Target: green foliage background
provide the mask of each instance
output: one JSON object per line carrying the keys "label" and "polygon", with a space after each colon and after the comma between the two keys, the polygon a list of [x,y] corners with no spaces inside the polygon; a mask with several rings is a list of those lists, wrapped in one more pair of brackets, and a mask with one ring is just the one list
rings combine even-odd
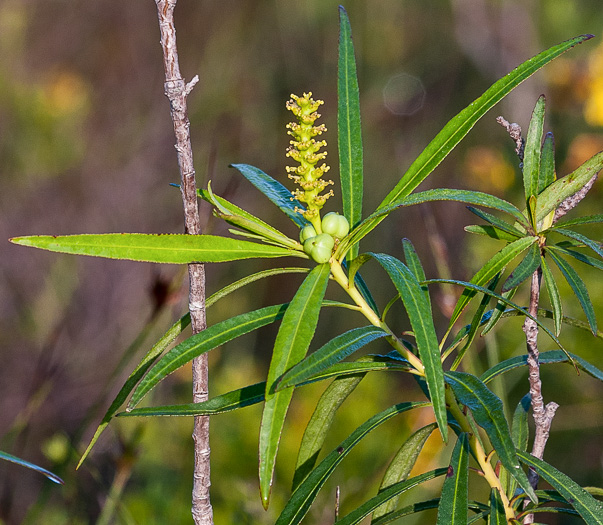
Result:
{"label": "green foliage background", "polygon": [[[94,523],[111,490],[128,480],[118,504],[118,523],[190,523],[191,420],[181,418],[114,421],[83,468],[74,471],[79,454],[124,378],[151,342],[185,310],[181,268],[53,255],[5,244],[0,261],[0,448],[48,467],[66,479],[65,487],[56,487],[38,474],[0,463],[0,523]],[[182,231],[180,194],[167,183],[178,181],[171,123],[165,97],[156,13],[152,2],[6,0],[0,7],[0,239],[17,234]],[[373,210],[421,149],[450,118],[505,73],[540,50],[578,34],[602,32],[603,16],[598,0],[498,1],[421,1],[371,0],[346,2],[356,46],[365,150],[366,210]],[[179,0],[176,15],[181,68],[187,79],[198,73],[202,79],[188,100],[198,182],[211,181],[215,192],[274,223],[269,206],[228,164],[251,163],[284,182],[287,114],[284,104],[291,92],[311,91],[326,102],[322,109],[332,167],[336,165],[337,2],[321,0],[260,2]],[[478,125],[435,173],[432,184],[487,191],[517,201],[523,190],[512,143],[494,119],[499,113],[525,129],[538,94],[547,94],[547,129],[555,132],[559,173],[566,174],[603,147],[603,46],[598,38],[558,59],[512,93]],[[212,429],[213,493],[216,523],[272,523],[287,495],[300,436],[324,385],[305,386],[309,398],[295,396],[279,455],[271,510],[263,512],[257,490],[257,443],[260,407],[214,417]],[[603,389],[595,380],[559,366],[543,369],[545,399],[561,403],[545,456],[582,485],[602,484]],[[392,215],[363,248],[402,253],[401,237],[410,237],[425,264],[427,277],[471,277],[478,261],[495,252],[497,245],[468,238],[461,227],[474,221],[461,204],[444,203],[401,210]],[[309,523],[331,523],[335,485],[341,483],[343,510],[365,499],[365,473],[390,460],[382,453],[408,437],[410,418],[389,422],[349,456],[314,507]],[[276,329],[270,327],[210,353],[212,395],[262,379]],[[332,446],[374,412],[398,400],[398,392],[417,388],[384,373],[367,377],[338,416]],[[210,323],[256,307],[288,301],[303,276],[282,276],[263,281],[218,303],[209,313]],[[507,328],[482,340],[479,358],[470,362],[477,373],[489,363],[524,351],[520,319],[507,321]],[[270,260],[208,266],[209,293],[252,271],[270,266]],[[187,369],[168,379],[154,394],[154,404],[188,402],[190,377]],[[602,368],[601,342],[566,327],[562,336],[570,349]],[[315,348],[327,339],[328,326],[354,326],[343,314],[328,309],[321,315]],[[528,389],[524,372],[516,372],[497,385],[516,403]],[[603,287],[585,267],[581,270],[601,321]],[[443,332],[454,291],[434,288]],[[601,188],[598,182],[581,207],[581,213],[600,213]],[[203,208],[207,233],[226,232]],[[577,301],[568,301],[567,314],[583,318]],[[115,373],[123,354],[134,341],[131,358]],[[409,329],[399,305],[397,330]],[[157,310],[144,342],[136,339]],[[336,197],[326,206],[327,211],[341,209]],[[436,514],[424,514],[422,523],[433,523]]]}

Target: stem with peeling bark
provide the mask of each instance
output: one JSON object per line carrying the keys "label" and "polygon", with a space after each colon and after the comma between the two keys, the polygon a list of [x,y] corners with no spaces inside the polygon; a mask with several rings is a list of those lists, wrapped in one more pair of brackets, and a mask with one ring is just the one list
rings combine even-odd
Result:
{"label": "stem with peeling bark", "polygon": [[[173,13],[177,0],[156,0],[158,14],[165,73],[165,93],[170,103],[170,108],[176,142],[177,157],[181,178],[181,190],[185,220],[185,233],[195,235],[201,233],[196,191],[195,175],[187,109],[187,97],[199,79],[196,75],[187,85],[180,73]],[[194,467],[192,497],[192,513],[194,521],[197,525],[213,525],[213,512],[209,496],[210,475],[209,416],[196,416],[194,420],[193,440],[194,444]],[[205,300],[205,273],[203,264],[189,264],[189,307],[193,335],[206,328]],[[208,400],[208,369],[207,354],[204,354],[193,360],[193,402],[197,403]]]}

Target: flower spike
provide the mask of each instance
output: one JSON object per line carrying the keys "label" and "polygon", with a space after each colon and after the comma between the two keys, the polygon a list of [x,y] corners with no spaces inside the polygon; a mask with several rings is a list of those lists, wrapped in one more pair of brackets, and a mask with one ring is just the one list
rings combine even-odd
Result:
{"label": "flower spike", "polygon": [[287,156],[298,162],[300,166],[287,166],[288,177],[302,188],[292,192],[293,197],[308,205],[306,210],[297,209],[315,228],[317,233],[321,233],[321,225],[319,211],[324,205],[327,199],[334,194],[332,190],[324,194],[319,195],[328,186],[334,184],[332,180],[322,180],[321,178],[330,168],[323,162],[320,166],[316,165],[325,159],[327,152],[319,150],[327,144],[325,140],[317,140],[313,138],[328,130],[323,124],[315,125],[316,120],[321,117],[317,110],[324,102],[320,100],[313,100],[311,91],[300,97],[293,94],[285,106],[296,116],[298,122],[291,123],[287,125],[289,135],[293,137],[287,150]]}

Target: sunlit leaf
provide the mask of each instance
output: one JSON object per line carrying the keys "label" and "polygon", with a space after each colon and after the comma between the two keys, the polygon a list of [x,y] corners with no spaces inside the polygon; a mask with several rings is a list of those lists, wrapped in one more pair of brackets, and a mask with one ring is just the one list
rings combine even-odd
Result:
{"label": "sunlit leaf", "polygon": [[[531,394],[527,393],[519,402],[514,412],[511,430],[511,437],[516,448],[523,451],[527,449],[529,437],[529,425],[528,421],[529,412],[531,405]],[[510,475],[506,469],[503,469],[500,476],[501,484],[503,487],[507,487],[507,495],[510,500],[514,496],[517,483],[515,479]]]}
{"label": "sunlit leaf", "polygon": [[512,236],[512,240],[515,240],[520,237],[524,236],[524,233],[505,221],[491,214],[478,209],[472,206],[467,206],[468,210],[500,230],[502,230]]}
{"label": "sunlit leaf", "polygon": [[442,489],[440,503],[438,508],[437,525],[466,525],[468,516],[468,479],[469,457],[469,445],[467,433],[461,433],[458,438],[453,451]]}
{"label": "sunlit leaf", "polygon": [[[344,7],[339,6],[340,25],[339,44],[338,77],[338,143],[343,212],[352,228],[360,222],[362,211],[363,189],[363,154],[358,83],[354,50],[349,19]],[[358,248],[356,244],[351,250],[349,257],[353,259],[358,254]]]}
{"label": "sunlit leaf", "polygon": [[301,228],[309,223],[301,213],[295,211],[295,207],[303,211],[305,208],[297,199],[293,198],[290,190],[261,170],[253,166],[245,164],[231,164],[237,170],[296,224]]}
{"label": "sunlit leaf", "polygon": [[259,450],[259,468],[260,490],[263,507],[268,507],[276,457],[286,415],[293,393],[293,387],[275,392],[277,383],[285,372],[304,358],[315,331],[331,269],[327,263],[316,266],[308,275],[296,293],[285,314],[275,341],[266,386],[266,396],[260,429]]}
{"label": "sunlit leaf", "polygon": [[517,239],[517,235],[512,235],[500,229],[490,225],[468,225],[464,227],[464,230],[470,233],[478,234],[486,236],[496,240],[503,240],[509,242],[511,242]]}
{"label": "sunlit leaf", "polygon": [[[406,480],[410,474],[418,458],[425,443],[438,424],[432,423],[414,432],[402,445],[390,463],[385,473],[379,488],[380,492],[399,482]],[[398,501],[398,497],[393,497],[373,511],[372,523],[375,523],[376,519],[392,512],[397,508]]]}
{"label": "sunlit leaf", "polygon": [[0,459],[1,459],[17,464],[21,466],[35,471],[42,474],[52,481],[58,484],[64,484],[64,481],[60,477],[44,468],[15,456],[2,451],[0,451]]}
{"label": "sunlit leaf", "polygon": [[209,327],[203,331],[190,337],[169,351],[153,366],[142,380],[134,392],[129,404],[130,409],[135,407],[140,401],[142,397],[168,375],[177,369],[200,355],[213,349],[229,341],[282,318],[288,305],[275,305],[239,315],[226,320]]}
{"label": "sunlit leaf", "polygon": [[[396,415],[415,408],[424,407],[430,404],[423,402],[410,402],[395,405],[373,416],[355,430],[320,462],[306,477],[291,496],[277,520],[275,525],[291,525],[298,524],[308,511],[321,488],[335,469],[356,445],[370,432]],[[444,468],[442,473],[446,473]]]}
{"label": "sunlit leaf", "polygon": [[459,372],[446,372],[445,377],[447,382],[452,388],[457,399],[461,403],[469,408],[477,424],[484,429],[502,464],[517,481],[520,486],[533,501],[538,501],[525,473],[521,468],[515,452],[515,449],[505,417],[502,402],[496,395],[492,393],[480,379],[470,374]]}
{"label": "sunlit leaf", "polygon": [[490,496],[490,510],[488,522],[488,525],[508,525],[507,521],[504,506],[500,494],[497,489],[492,488]]}
{"label": "sunlit leaf", "polygon": [[562,220],[556,223],[555,228],[579,225],[597,223],[603,223],[603,214],[596,214],[594,215],[588,215],[576,218],[570,219]]}
{"label": "sunlit leaf", "polygon": [[[371,521],[371,525],[385,525],[405,516],[417,513],[423,511],[437,508],[439,504],[439,498],[412,504],[395,511],[389,513]],[[473,501],[468,502],[468,508],[473,511],[480,513],[468,521],[469,524],[474,522],[473,518],[482,519],[489,511],[487,506],[479,502]]]}
{"label": "sunlit leaf", "polygon": [[[426,277],[422,264],[414,247],[409,239],[404,238],[402,241],[403,249],[407,267],[411,270],[419,283],[425,281]],[[431,304],[428,288],[429,287],[423,286],[426,300]]]}
{"label": "sunlit leaf", "polygon": [[288,371],[282,378],[277,387],[278,391],[303,381],[309,377],[325,369],[347,357],[359,349],[376,339],[390,335],[381,328],[370,325],[369,326],[353,329],[336,337],[308,356]]}
{"label": "sunlit leaf", "polygon": [[548,132],[545,136],[544,142],[542,146],[540,164],[540,172],[537,193],[538,195],[551,184],[554,182],[556,176],[555,173],[555,150],[554,137],[552,133]]}
{"label": "sunlit leaf", "polygon": [[533,196],[537,196],[539,192],[538,189],[541,184],[539,179],[541,170],[540,169],[542,141],[545,111],[545,98],[542,94],[538,100],[532,114],[526,138],[524,153],[523,176],[525,196],[527,202]]}
{"label": "sunlit leaf", "polygon": [[533,468],[541,478],[548,482],[553,487],[572,505],[588,525],[603,525],[603,504],[594,498],[585,490],[567,476],[546,462],[537,458],[526,452],[518,450],[517,455],[523,463]]}
{"label": "sunlit leaf", "polygon": [[549,255],[558,267],[578,299],[584,311],[592,331],[595,335],[597,331],[597,323],[594,309],[585,284],[571,265],[553,251],[548,250]]}
{"label": "sunlit leaf", "polygon": [[409,318],[421,360],[425,369],[425,376],[437,423],[445,442],[447,439],[447,422],[443,372],[437,336],[435,330],[431,308],[423,289],[410,269],[400,261],[386,254],[378,254],[372,253],[373,257],[381,264],[390,277],[402,299]]}
{"label": "sunlit leaf", "polygon": [[11,242],[20,245],[34,247],[55,252],[148,262],[177,264],[222,262],[253,258],[271,258],[287,256],[307,257],[300,251],[225,237],[208,235],[164,234],[117,233],[119,234],[90,234],[59,236],[36,236],[11,238]]}

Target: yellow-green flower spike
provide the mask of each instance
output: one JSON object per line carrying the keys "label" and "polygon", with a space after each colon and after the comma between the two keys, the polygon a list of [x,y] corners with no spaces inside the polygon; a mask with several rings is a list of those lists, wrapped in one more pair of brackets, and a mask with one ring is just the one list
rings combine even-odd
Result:
{"label": "yellow-green flower spike", "polygon": [[311,91],[300,97],[293,94],[285,106],[297,117],[297,123],[291,123],[287,125],[289,135],[293,137],[287,150],[287,156],[298,162],[299,166],[287,166],[288,177],[302,188],[292,192],[293,197],[307,205],[307,210],[298,210],[314,227],[317,233],[321,233],[321,222],[319,212],[329,197],[333,195],[332,191],[319,195],[327,186],[334,184],[332,180],[322,180],[321,178],[330,168],[323,162],[320,166],[316,165],[328,155],[325,151],[320,152],[321,148],[327,145],[325,140],[316,141],[315,137],[327,131],[324,125],[315,125],[315,121],[321,116],[316,110],[325,102],[318,100],[313,100]]}

